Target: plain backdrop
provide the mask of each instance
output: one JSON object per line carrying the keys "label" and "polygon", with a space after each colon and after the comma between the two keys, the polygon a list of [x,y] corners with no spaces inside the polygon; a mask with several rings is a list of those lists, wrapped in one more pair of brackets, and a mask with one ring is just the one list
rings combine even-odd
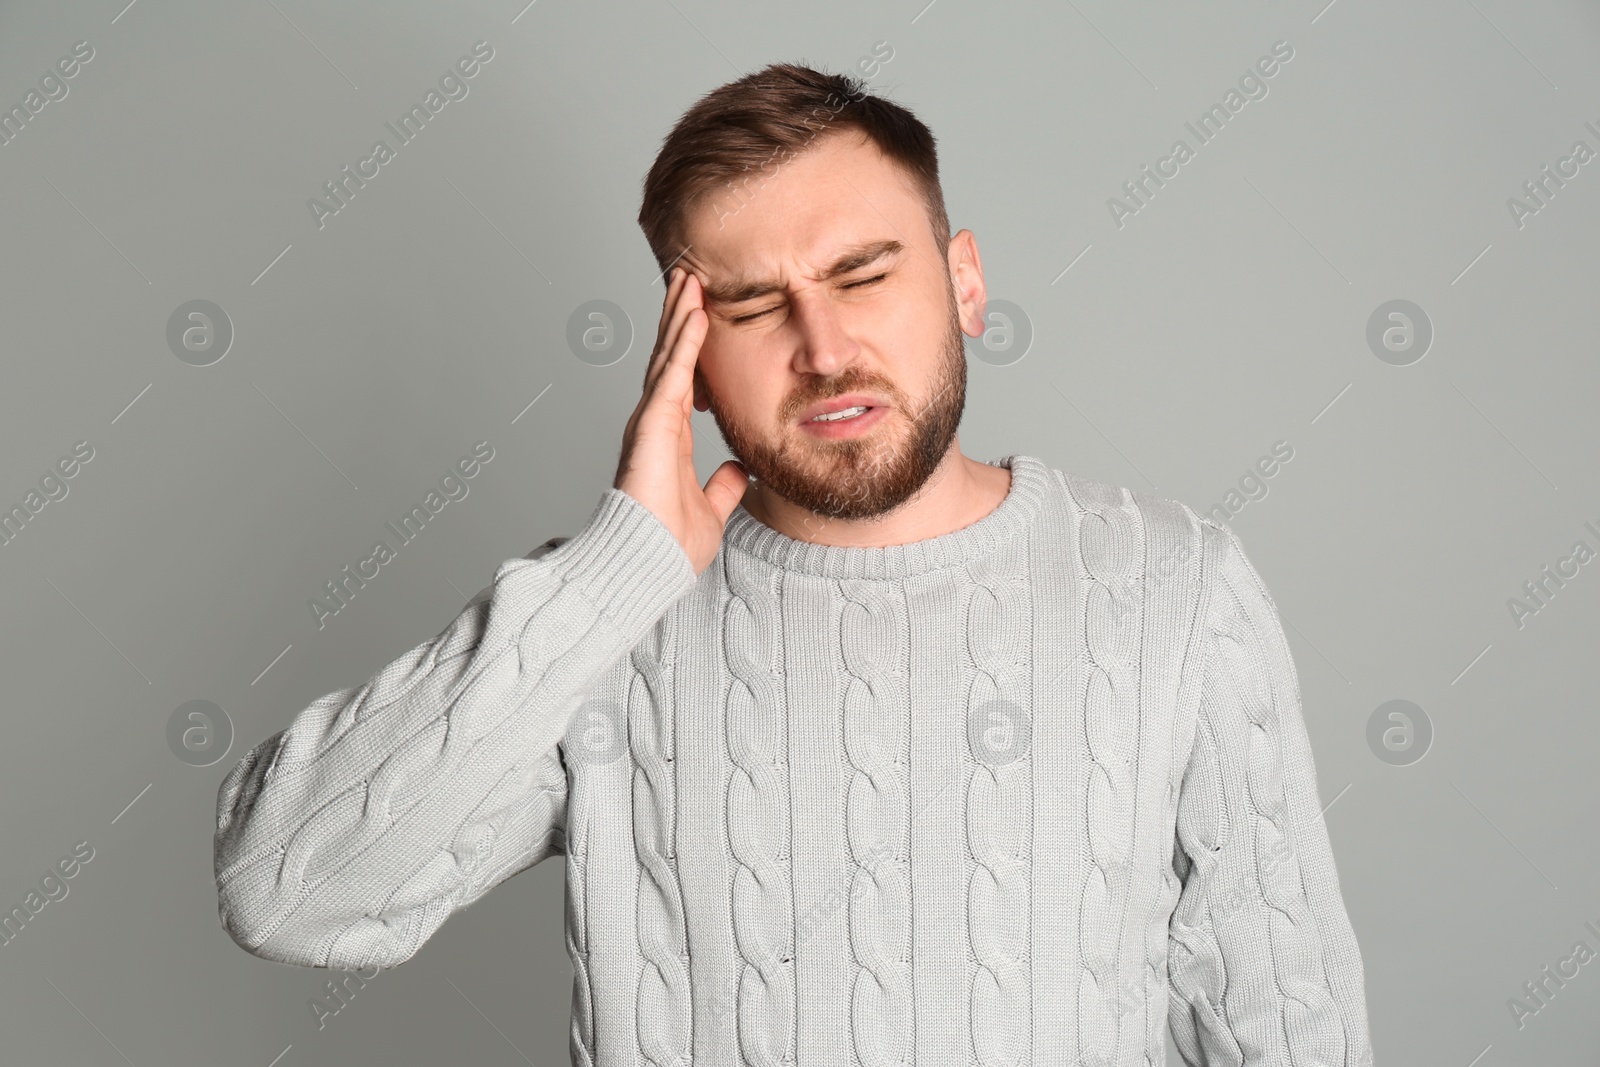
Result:
{"label": "plain backdrop", "polygon": [[[570,999],[559,859],[524,873],[449,921],[412,961],[377,977],[320,1027],[310,1004],[330,975],[251,958],[219,927],[211,863],[217,785],[240,756],[322,694],[353,685],[443,628],[504,561],[582,525],[613,476],[622,427],[635,404],[664,290],[635,220],[642,178],[671,123],[705,90],[776,60],[854,72],[919,115],[938,135],[951,222],[976,232],[998,318],[990,346],[973,348],[961,446],[978,460],[1020,452],[1119,485],[1227,513],[1285,618],[1346,903],[1362,949],[1377,1063],[1500,1066],[1591,1062],[1600,1030],[1600,963],[1587,962],[1519,1025],[1508,1002],[1582,943],[1600,951],[1600,874],[1595,841],[1600,540],[1595,320],[1600,173],[1600,8],[1580,0],[1272,0],[738,4],[708,0],[375,3],[114,1],[0,6],[0,107],[30,112],[0,153],[0,505],[38,508],[0,552],[5,741],[0,752],[0,911],[17,906],[79,841],[94,854],[0,954],[0,1059],[17,1064],[566,1064]],[[308,605],[480,441],[494,457],[348,605],[320,625]],[[494,57],[336,213],[319,220],[307,203],[357,161],[480,40]],[[1187,130],[1280,42],[1291,56],[1205,145]],[[615,349],[603,358],[569,343],[569,321],[592,300],[613,304]],[[1182,138],[1194,154],[1138,204],[1123,191]],[[709,414],[695,416],[701,479],[727,457]],[[226,715],[184,742],[173,715],[192,700]],[[1523,591],[1547,566],[1568,571],[1540,605]],[[48,77],[80,41],[93,51],[68,80]],[[1294,454],[1267,479],[1250,473],[1282,441]],[[93,458],[49,477],[81,441]]]}

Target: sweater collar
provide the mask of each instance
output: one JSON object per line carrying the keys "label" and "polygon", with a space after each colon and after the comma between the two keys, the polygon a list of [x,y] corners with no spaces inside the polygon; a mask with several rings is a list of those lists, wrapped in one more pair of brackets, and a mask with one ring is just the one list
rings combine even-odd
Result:
{"label": "sweater collar", "polygon": [[1013,477],[1007,494],[995,509],[975,523],[949,533],[914,542],[878,547],[856,547],[815,544],[789,537],[761,523],[740,504],[736,506],[724,530],[724,543],[783,570],[830,578],[903,579],[939,569],[961,565],[990,552],[1025,529],[1038,513],[1048,486],[1048,471],[1043,461],[1029,455],[1015,454],[988,461],[988,465],[1009,468]]}

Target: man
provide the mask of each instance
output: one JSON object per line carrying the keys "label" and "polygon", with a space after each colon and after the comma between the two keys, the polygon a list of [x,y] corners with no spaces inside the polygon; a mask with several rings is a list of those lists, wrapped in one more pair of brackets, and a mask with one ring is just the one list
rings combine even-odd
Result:
{"label": "man", "polygon": [[[1230,529],[1184,505],[1058,471],[1025,454],[982,463],[961,455],[956,433],[966,394],[962,336],[981,332],[986,287],[974,235],[948,232],[931,133],[908,112],[846,79],[781,64],[712,91],[681,118],[647,176],[640,220],[668,286],[641,400],[625,428],[617,477],[582,530],[505,563],[450,627],[356,687],[326,695],[242,759],[220,787],[216,861],[222,923],[239,945],[265,959],[325,968],[391,967],[411,958],[449,915],[551,854],[566,854],[568,946],[575,972],[571,1056],[579,1064],[1162,1064],[1166,1023],[1190,1065],[1370,1065],[1362,957],[1342,903],[1289,651],[1273,602]],[[700,487],[693,462],[692,409],[711,411],[733,455]]]}

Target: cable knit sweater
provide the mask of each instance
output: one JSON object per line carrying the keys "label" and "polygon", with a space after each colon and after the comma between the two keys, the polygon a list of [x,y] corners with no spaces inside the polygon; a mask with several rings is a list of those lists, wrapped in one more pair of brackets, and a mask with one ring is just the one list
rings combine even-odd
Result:
{"label": "cable knit sweater", "polygon": [[1052,469],[1034,457],[1008,455],[1009,495],[979,522],[930,540],[879,548],[823,546],[790,539],[737,508],[713,564],[698,577],[668,529],[628,494],[608,488],[583,529],[505,563],[447,628],[356,686],[321,697],[232,768],[220,788],[214,858],[222,925],[243,949],[272,961],[327,968],[391,967],[410,959],[450,915],[549,855],[565,855],[567,944],[574,972],[570,1049],[574,1064],[843,1067],[890,1065],[1163,1065],[1166,1024],[1189,1065],[1363,1067],[1371,1064],[1362,959],[1340,894],[1289,649],[1271,597],[1229,528],[1181,504]]}

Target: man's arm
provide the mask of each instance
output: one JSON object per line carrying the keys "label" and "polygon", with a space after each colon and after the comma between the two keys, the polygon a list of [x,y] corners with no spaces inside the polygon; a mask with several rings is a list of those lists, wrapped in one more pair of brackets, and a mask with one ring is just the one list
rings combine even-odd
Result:
{"label": "man's arm", "polygon": [[561,847],[567,782],[557,746],[591,684],[631,649],[696,578],[675,536],[643,505],[615,487],[605,493],[579,535],[500,565],[493,580],[442,633],[380,669],[367,683],[328,694],[299,712],[289,727],[257,745],[231,770],[219,789],[214,854],[221,922],[236,943],[259,957],[297,965],[335,968],[392,967],[410,958],[451,914]]}
{"label": "man's arm", "polygon": [[1175,1042],[1190,1067],[1371,1067],[1362,957],[1344,906],[1321,807],[1296,673],[1275,604],[1231,529],[1198,515],[1201,526],[1208,609],[1202,625],[1205,669],[1195,735],[1178,802],[1176,865],[1184,885],[1172,918],[1169,948],[1170,1016]]}

